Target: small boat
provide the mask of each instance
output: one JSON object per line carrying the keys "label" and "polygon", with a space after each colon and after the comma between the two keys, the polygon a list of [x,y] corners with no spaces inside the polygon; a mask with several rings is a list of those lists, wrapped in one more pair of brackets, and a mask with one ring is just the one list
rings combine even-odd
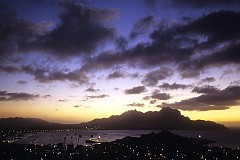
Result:
{"label": "small boat", "polygon": [[100,138],[91,138],[85,141],[85,142],[89,144],[100,144],[101,142],[100,143]]}

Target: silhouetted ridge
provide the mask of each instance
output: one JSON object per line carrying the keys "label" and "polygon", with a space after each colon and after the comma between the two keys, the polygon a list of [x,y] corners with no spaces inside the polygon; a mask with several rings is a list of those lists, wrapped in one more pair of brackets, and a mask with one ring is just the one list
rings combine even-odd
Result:
{"label": "silhouetted ridge", "polygon": [[68,129],[81,128],[81,125],[79,124],[64,124],[49,122],[41,119],[33,118],[28,118],[17,117],[13,118],[4,118],[0,119],[0,129],[5,130],[7,130],[12,129],[10,130],[33,129]]}
{"label": "silhouetted ridge", "polygon": [[112,116],[108,118],[98,119],[96,119],[92,121],[84,123],[82,123],[82,125],[87,127],[92,128],[95,126],[100,126],[100,128],[109,129],[130,129],[137,130],[144,129],[155,130],[153,129],[160,130],[222,130],[227,129],[224,125],[218,124],[214,122],[208,121],[199,120],[195,121],[189,119],[191,118],[181,115],[180,111],[167,107],[163,107],[160,111],[156,112],[148,112],[144,113],[134,110],[125,112],[121,115],[117,116]]}
{"label": "silhouetted ridge", "polygon": [[189,138],[183,137],[179,135],[172,133],[168,131],[163,131],[158,133],[151,132],[153,133],[145,134],[141,135],[141,137],[126,137],[120,140],[116,140],[116,142],[119,142],[127,144],[141,145],[143,144],[149,146],[160,146],[166,149],[170,150],[174,150],[183,146],[185,147],[182,147],[186,150],[190,150],[194,148],[192,147],[197,147],[212,143],[215,141],[212,141],[203,139]]}
{"label": "silhouetted ridge", "polygon": [[181,115],[180,111],[179,111],[175,109],[173,109],[169,107],[163,107],[160,111],[159,113],[163,116],[173,116],[178,117],[176,116],[181,116]]}
{"label": "silhouetted ridge", "polygon": [[39,119],[33,118],[28,118],[16,117],[14,118],[4,118],[0,119],[0,129],[46,129],[50,128],[49,129],[55,126],[59,125],[61,125],[57,123],[53,123]]}

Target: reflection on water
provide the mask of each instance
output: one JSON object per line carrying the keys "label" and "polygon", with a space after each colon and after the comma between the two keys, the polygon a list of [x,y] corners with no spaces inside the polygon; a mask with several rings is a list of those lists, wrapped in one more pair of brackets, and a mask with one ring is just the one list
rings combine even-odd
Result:
{"label": "reflection on water", "polygon": [[[67,145],[68,144],[73,144],[74,146],[79,145],[86,145],[85,141],[91,138],[96,137],[100,137],[100,142],[108,142],[113,141],[117,139],[122,139],[122,138],[127,136],[138,137],[142,134],[147,134],[151,132],[155,132],[156,133],[161,131],[153,130],[75,130],[73,131],[54,131],[44,132],[28,133],[23,136],[23,139],[16,140],[13,142],[28,144],[37,144],[41,145],[54,144],[63,143]],[[170,131],[172,132],[186,137],[201,138],[216,141],[216,143],[211,144],[213,145],[220,146],[224,146],[234,148],[239,148],[240,146],[240,132],[239,128],[234,130],[220,131],[190,131],[182,130]]]}
{"label": "reflection on water", "polygon": [[[139,136],[142,134],[146,134],[151,132],[153,131],[140,130],[142,131],[122,130],[76,130],[72,131],[56,131],[42,132],[28,133],[23,136],[23,139],[12,141],[13,142],[21,143],[26,144],[37,144],[41,145],[54,144],[62,143],[67,144],[73,144],[74,146],[79,145],[86,145],[85,141],[91,138],[96,137],[100,137],[100,142],[108,142],[113,141],[117,139],[122,139],[123,137],[130,136]],[[159,131],[154,131],[157,132]]]}

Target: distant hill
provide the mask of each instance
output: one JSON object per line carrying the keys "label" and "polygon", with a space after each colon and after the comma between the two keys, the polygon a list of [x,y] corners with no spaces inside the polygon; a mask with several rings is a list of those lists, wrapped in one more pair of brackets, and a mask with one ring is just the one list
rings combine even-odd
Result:
{"label": "distant hill", "polygon": [[60,125],[57,123],[53,123],[39,119],[33,118],[28,118],[16,117],[14,118],[4,118],[0,119],[0,129],[46,129],[56,126]]}
{"label": "distant hill", "polygon": [[46,121],[41,119],[33,118],[28,118],[17,117],[13,118],[4,118],[0,119],[0,129],[64,129],[79,128],[81,127],[80,124],[68,124],[54,123]]}
{"label": "distant hill", "polygon": [[183,116],[178,110],[166,107],[159,110],[161,111],[143,113],[135,110],[128,111],[120,115],[114,116],[108,117],[110,118],[95,119],[89,122],[82,123],[78,124],[66,124],[54,123],[46,121],[40,119],[30,118],[23,118],[19,117],[13,118],[4,118],[0,119],[0,129],[78,129],[93,128],[97,129],[98,128],[112,130],[118,129],[121,130],[226,130],[227,128],[223,125],[210,121],[197,120],[195,121],[191,120],[187,117]]}
{"label": "distant hill", "polygon": [[135,110],[129,111],[126,112],[121,115],[117,116],[112,116],[108,118],[96,119],[93,120],[89,122],[83,123],[82,124],[83,126],[88,127],[101,126],[101,128],[108,129],[136,130],[145,130],[143,129],[152,130],[226,130],[227,128],[223,125],[211,121],[195,120],[197,121],[189,120],[191,119],[182,115],[181,115],[180,111],[167,107],[163,107],[160,111],[156,112],[149,112],[143,113]]}

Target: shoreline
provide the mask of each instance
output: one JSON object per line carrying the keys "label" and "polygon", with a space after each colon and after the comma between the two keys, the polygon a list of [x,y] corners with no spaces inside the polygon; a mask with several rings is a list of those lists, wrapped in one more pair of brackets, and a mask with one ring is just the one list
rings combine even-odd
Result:
{"label": "shoreline", "polygon": [[[58,130],[45,131],[43,132],[38,130],[38,132],[23,133],[20,139],[16,138],[4,139],[7,140],[12,140],[9,142],[14,142],[24,144],[36,144],[43,145],[63,143],[66,144],[74,144],[75,146],[80,144],[85,146],[85,141],[93,136],[100,136],[102,142],[110,142],[115,140],[124,138],[126,136],[139,137],[143,134],[148,134],[152,132],[158,133],[162,130],[66,130],[62,131]],[[184,137],[193,138],[200,138],[198,137],[211,140],[216,142],[211,145],[219,147],[223,146],[235,149],[240,147],[240,138],[238,135],[240,134],[240,130],[230,129],[226,131],[213,131],[179,130],[170,130],[170,132],[180,135]],[[16,134],[16,131],[13,135],[13,138]]]}
{"label": "shoreline", "polygon": [[0,143],[1,154],[0,156],[3,160],[12,159],[34,159],[38,158],[47,159],[81,159],[85,160],[90,159],[132,159],[179,159],[181,158],[186,159],[200,159],[203,157],[207,159],[216,158],[220,159],[229,160],[237,159],[237,157],[240,157],[240,150],[223,147],[212,147],[208,145],[213,142],[208,140],[202,139],[191,138],[183,137],[179,135],[166,131],[161,131],[163,132],[155,133],[143,134],[139,137],[131,137],[127,136],[121,139],[116,140],[111,142],[104,142],[100,144],[89,146],[85,146],[79,145],[75,146],[71,145],[65,145],[61,143],[57,144],[49,145],[19,144]]}

